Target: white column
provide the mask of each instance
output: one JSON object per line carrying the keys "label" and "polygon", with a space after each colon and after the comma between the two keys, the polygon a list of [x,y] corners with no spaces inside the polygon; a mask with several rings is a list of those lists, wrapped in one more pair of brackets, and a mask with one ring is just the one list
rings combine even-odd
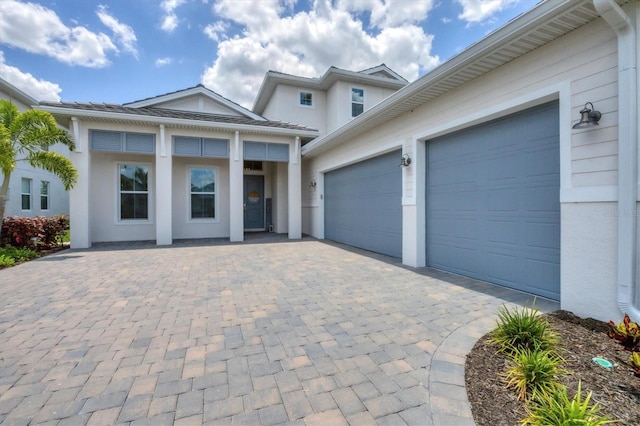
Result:
{"label": "white column", "polygon": [[[403,243],[402,264],[414,267],[421,267],[426,265],[426,221],[425,217],[426,195],[426,184],[425,180],[426,166],[425,162],[426,156],[426,146],[424,142],[418,142],[415,138],[411,144],[411,165],[403,168],[403,196],[402,200],[403,220]],[[407,196],[407,188],[412,188],[411,196]]]}
{"label": "white column", "polygon": [[69,153],[70,160],[72,161],[78,172],[78,181],[69,193],[70,231],[71,236],[70,247],[76,249],[89,248],[91,245],[90,232],[90,152],[88,144],[88,132],[81,132],[81,124],[76,117],[72,117],[72,122],[71,122],[75,146],[75,150]]}
{"label": "white column", "polygon": [[301,185],[301,167],[300,144],[300,138],[296,137],[293,145],[290,149],[290,155],[288,173],[288,235],[290,239],[300,239],[302,236],[302,204],[301,200],[302,196]]}
{"label": "white column", "polygon": [[236,131],[234,139],[230,150],[229,165],[230,214],[230,241],[235,242],[240,242],[244,240],[244,219],[243,192],[244,188],[243,181],[243,147],[240,140],[239,132]]}
{"label": "white column", "polygon": [[160,124],[159,132],[160,132],[158,144],[156,151],[155,205],[156,227],[156,245],[171,245],[173,241],[172,234],[172,156],[167,146],[165,126]]}

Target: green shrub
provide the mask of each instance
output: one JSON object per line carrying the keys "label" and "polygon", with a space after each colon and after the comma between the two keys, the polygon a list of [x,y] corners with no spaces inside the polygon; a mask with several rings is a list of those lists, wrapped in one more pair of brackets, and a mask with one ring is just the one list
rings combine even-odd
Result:
{"label": "green shrub", "polygon": [[505,374],[506,384],[507,388],[512,388],[516,390],[518,400],[527,400],[533,398],[544,397],[554,392],[561,385],[556,381],[556,376],[567,373],[559,367],[563,364],[563,359],[553,351],[548,350],[523,348],[513,353],[508,367]]}
{"label": "green shrub", "polygon": [[501,352],[508,354],[512,354],[523,349],[536,350],[555,350],[559,342],[558,336],[550,327],[547,321],[540,317],[538,311],[532,307],[531,309],[527,308],[509,310],[504,304],[498,311],[497,327],[490,334],[490,341],[499,346]]}
{"label": "green shrub", "polygon": [[15,260],[13,258],[3,254],[0,254],[0,268],[5,267],[11,266],[15,264]]}
{"label": "green shrub", "polygon": [[[19,262],[31,260],[40,257],[39,253],[33,250],[24,248],[18,248],[10,246],[6,246],[0,249],[0,255],[11,259],[15,262]],[[10,266],[9,264],[5,266]]]}
{"label": "green shrub", "polygon": [[548,395],[536,401],[531,401],[527,408],[528,412],[528,416],[522,421],[522,425],[543,426],[551,425],[566,426],[580,425],[589,426],[596,426],[614,423],[618,423],[618,420],[609,420],[605,417],[598,414],[601,410],[598,404],[589,405],[592,394],[590,391],[584,400],[582,400],[581,391],[581,382],[579,382],[576,395],[570,400],[565,386],[560,387]]}

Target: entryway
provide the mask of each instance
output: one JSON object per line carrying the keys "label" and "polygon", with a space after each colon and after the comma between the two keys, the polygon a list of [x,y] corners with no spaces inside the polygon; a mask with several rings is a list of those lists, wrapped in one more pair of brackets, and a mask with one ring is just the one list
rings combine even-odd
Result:
{"label": "entryway", "polygon": [[260,175],[244,175],[244,227],[245,231],[265,231],[265,209],[264,186],[264,176]]}

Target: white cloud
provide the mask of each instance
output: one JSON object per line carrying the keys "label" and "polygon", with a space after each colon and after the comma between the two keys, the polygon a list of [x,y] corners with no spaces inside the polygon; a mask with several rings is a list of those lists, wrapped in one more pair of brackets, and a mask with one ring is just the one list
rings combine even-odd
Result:
{"label": "white cloud", "polygon": [[123,46],[124,50],[132,54],[137,60],[138,54],[136,46],[137,38],[133,29],[129,26],[120,22],[114,17],[107,12],[107,6],[99,5],[97,12],[96,12],[101,22],[113,32],[119,43]]}
{"label": "white cloud", "polygon": [[470,23],[477,23],[483,21],[512,4],[519,0],[457,0],[459,4],[463,7],[463,12],[457,17]]}
{"label": "white cloud", "polygon": [[166,57],[164,58],[160,58],[156,59],[155,64],[156,67],[158,68],[169,65],[170,64],[173,62],[172,58]]}
{"label": "white cloud", "polygon": [[110,51],[117,52],[117,48],[108,36],[102,33],[94,33],[82,26],[68,27],[63,24],[55,12],[40,5],[10,0],[1,0],[0,5],[0,40],[8,45],[25,50],[31,53],[47,55],[67,64],[98,68],[106,66],[110,63],[106,55]]}
{"label": "white cloud", "polygon": [[405,0],[339,0],[337,4],[337,9],[359,13],[369,13],[371,25],[380,28],[386,28],[418,23],[426,19],[428,14],[434,6],[434,0],[413,0],[409,1]]}
{"label": "white cloud", "polygon": [[23,72],[17,68],[9,65],[5,63],[4,53],[0,50],[0,75],[8,82],[27,94],[40,101],[59,101],[61,89],[59,85],[45,80],[35,78],[32,74]]}
{"label": "white cloud", "polygon": [[229,25],[223,21],[217,21],[217,22],[207,25],[204,30],[205,35],[212,40],[216,42],[220,42],[222,40],[227,38],[225,33],[229,27]]}
{"label": "white cloud", "polygon": [[177,28],[178,24],[178,18],[175,12],[175,9],[187,1],[185,0],[163,0],[161,4],[161,8],[165,13],[163,17],[161,25],[161,29],[167,32],[173,32]]}
{"label": "white cloud", "polygon": [[[426,34],[421,27],[409,23],[408,15],[395,9],[406,7],[414,2],[367,0],[343,2],[334,7],[329,0],[315,0],[312,10],[287,15],[287,9],[275,0],[254,2],[227,0],[220,0],[213,6],[217,17],[227,19],[242,27],[241,34],[218,43],[216,60],[202,75],[203,84],[245,106],[251,106],[266,72],[272,70],[309,77],[320,76],[331,66],[357,71],[384,63],[410,81],[439,64],[439,57],[431,55],[432,35]],[[359,11],[372,11],[376,5],[385,7],[391,17],[380,21],[381,29],[375,34],[370,34],[364,29],[361,21],[352,13]],[[413,9],[416,14],[426,14],[432,1],[417,1],[421,8]],[[402,23],[397,25],[391,25],[392,21]]]}

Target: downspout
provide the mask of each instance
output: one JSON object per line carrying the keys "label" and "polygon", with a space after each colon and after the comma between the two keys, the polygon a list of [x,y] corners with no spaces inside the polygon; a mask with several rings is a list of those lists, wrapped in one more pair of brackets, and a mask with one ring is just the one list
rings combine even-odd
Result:
{"label": "downspout", "polygon": [[[640,309],[635,304],[635,292],[640,291],[637,287],[636,274],[637,238],[637,211],[636,202],[638,194],[638,145],[637,141],[638,131],[637,100],[637,52],[635,23],[614,0],[593,0],[595,9],[616,33],[618,40],[618,98],[619,102],[618,145],[618,170],[617,253],[617,275],[618,305],[622,313],[626,313],[635,321],[640,321]],[[634,20],[636,15],[634,10]]]}

